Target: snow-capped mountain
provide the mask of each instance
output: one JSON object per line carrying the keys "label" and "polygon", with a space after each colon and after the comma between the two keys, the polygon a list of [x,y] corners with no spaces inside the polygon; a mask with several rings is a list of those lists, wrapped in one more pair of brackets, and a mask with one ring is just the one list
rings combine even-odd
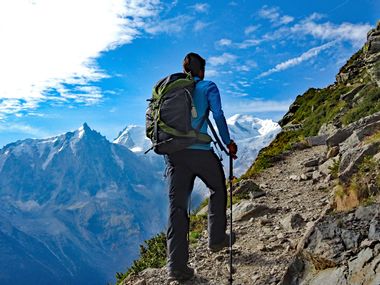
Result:
{"label": "snow-capped mountain", "polygon": [[281,130],[281,127],[275,122],[269,119],[263,120],[264,119],[255,118],[250,115],[243,115],[237,114],[227,119],[227,123],[230,133],[231,138],[234,139],[238,146],[238,158],[235,162],[234,169],[235,176],[239,176],[246,172],[247,170],[252,164],[261,149],[269,145],[270,143]]}
{"label": "snow-capped mountain", "polygon": [[[250,115],[243,115],[237,114],[227,119],[227,123],[230,131],[231,138],[234,139],[238,146],[238,158],[234,164],[234,172],[236,176],[242,175],[252,163],[261,149],[269,144],[281,130],[281,127],[275,122],[269,119],[265,120],[254,117]],[[124,145],[137,154],[142,154],[143,150],[149,149],[150,145],[150,141],[145,136],[145,127],[134,125],[126,128],[119,134],[118,138],[113,141],[115,143]],[[152,152],[151,151],[147,157],[152,157],[149,159],[154,159],[154,157],[160,157]],[[154,161],[154,165],[157,167],[157,161]],[[227,162],[224,166],[228,166]],[[162,163],[161,168],[164,167]],[[225,158],[224,161],[228,161]]]}
{"label": "snow-capped mountain", "polygon": [[124,271],[127,265],[137,256],[139,243],[162,230],[166,222],[166,193],[163,189],[162,175],[154,171],[150,163],[140,158],[124,146],[112,143],[85,124],[80,129],[52,138],[35,140],[29,139],[9,144],[0,150],[0,241],[0,284],[104,284],[108,281],[113,281],[115,270]]}
{"label": "snow-capped mountain", "polygon": [[114,143],[123,145],[130,149],[133,152],[140,153],[144,151],[145,151],[151,147],[151,141],[146,137],[145,132],[145,127],[143,127],[135,125],[131,125],[126,127],[123,131],[119,133],[118,137],[114,140]]}

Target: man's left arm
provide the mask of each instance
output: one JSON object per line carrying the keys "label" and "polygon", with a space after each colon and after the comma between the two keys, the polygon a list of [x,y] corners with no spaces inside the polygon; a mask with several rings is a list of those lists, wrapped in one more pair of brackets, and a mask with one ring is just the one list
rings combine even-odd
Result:
{"label": "man's left arm", "polygon": [[210,83],[209,87],[208,85],[207,95],[210,108],[211,112],[213,113],[213,117],[215,121],[220,135],[225,145],[228,145],[231,141],[231,140],[228,128],[221,104],[221,99],[219,91],[215,83],[211,82]]}

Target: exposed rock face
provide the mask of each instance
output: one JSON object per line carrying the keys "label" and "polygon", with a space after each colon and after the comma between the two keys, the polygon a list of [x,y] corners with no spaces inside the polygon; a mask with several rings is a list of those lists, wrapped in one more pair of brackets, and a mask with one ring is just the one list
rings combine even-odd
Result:
{"label": "exposed rock face", "polygon": [[348,213],[333,214],[325,217],[319,222],[316,225],[313,232],[307,238],[306,243],[294,260],[283,280],[281,284],[286,285],[295,285],[338,284],[351,285],[356,284],[361,285],[380,284],[380,229],[379,225],[380,205],[378,204],[366,207],[360,207],[355,211]]}
{"label": "exposed rock face", "polygon": [[361,139],[367,134],[374,131],[378,130],[380,122],[380,111],[374,114],[361,119],[343,128],[339,129],[333,134],[327,138],[326,142],[328,146],[336,146],[342,143],[348,139],[354,132],[359,135]]}
{"label": "exposed rock face", "polygon": [[367,36],[368,42],[368,53],[370,54],[374,54],[380,52],[380,22],[379,22],[376,29],[371,30],[368,34]]}

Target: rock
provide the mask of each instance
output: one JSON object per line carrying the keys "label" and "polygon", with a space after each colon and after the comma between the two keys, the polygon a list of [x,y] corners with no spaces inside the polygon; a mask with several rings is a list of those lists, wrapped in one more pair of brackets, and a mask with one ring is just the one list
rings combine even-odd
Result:
{"label": "rock", "polygon": [[378,204],[374,204],[369,206],[363,207],[365,206],[360,206],[355,210],[354,215],[355,219],[359,220],[368,221],[368,222],[372,220],[375,217],[379,215],[380,215],[380,208]]}
{"label": "rock", "polygon": [[361,129],[356,130],[356,134],[359,140],[362,141],[363,139],[364,138],[373,134],[380,130],[380,120],[378,121],[367,124],[360,128]]}
{"label": "rock", "polygon": [[310,146],[314,146],[325,145],[328,137],[328,135],[321,135],[319,136],[313,136],[306,138],[307,141]]}
{"label": "rock", "polygon": [[236,221],[243,221],[248,220],[252,218],[256,218],[262,216],[266,214],[275,212],[277,210],[267,207],[269,206],[263,205],[256,205],[250,201],[243,201],[237,205],[233,211],[233,220]]}
{"label": "rock", "polygon": [[377,219],[373,219],[370,224],[368,235],[368,238],[371,240],[380,240],[380,223]]}
{"label": "rock", "polygon": [[289,178],[290,180],[295,181],[300,181],[301,180],[300,176],[296,175],[290,175]]}
{"label": "rock", "polygon": [[354,88],[348,92],[342,95],[341,95],[340,99],[343,100],[352,100],[356,94],[357,94],[362,90],[365,85],[363,84],[361,85],[360,85]]}
{"label": "rock", "polygon": [[372,249],[368,248],[367,248],[359,252],[356,258],[348,262],[349,274],[349,278],[361,271],[362,271],[365,264],[373,257],[373,253]]}
{"label": "rock", "polygon": [[367,41],[368,45],[368,54],[375,54],[380,52],[380,35],[378,35],[378,32],[375,28],[368,33]]}
{"label": "rock", "polygon": [[288,111],[279,122],[278,122],[280,126],[284,129],[285,126],[293,119],[294,113]]}
{"label": "rock", "polygon": [[246,179],[241,181],[240,181],[236,188],[234,189],[233,193],[234,195],[239,194],[247,194],[255,191],[260,192],[262,192],[259,186],[251,179]]}
{"label": "rock", "polygon": [[312,179],[314,180],[318,180],[321,176],[321,175],[320,171],[317,170],[313,172],[312,175]]}
{"label": "rock", "polygon": [[327,138],[326,143],[329,147],[336,146],[337,146],[344,141],[351,135],[353,131],[352,129],[347,127],[348,128],[339,129],[333,134],[329,137]]}
{"label": "rock", "polygon": [[292,214],[288,214],[284,219],[283,218],[280,222],[284,229],[285,229],[289,231],[302,227],[306,224],[304,219],[300,214],[296,213],[290,213]]}
{"label": "rock", "polygon": [[356,130],[341,144],[340,149],[341,152],[344,152],[353,148],[354,148],[359,145],[364,138],[373,134],[379,130],[380,130],[380,121],[376,122],[374,122],[363,126]]}
{"label": "rock", "polygon": [[301,279],[304,274],[305,265],[305,261],[303,259],[300,255],[298,255],[294,257],[292,261],[288,267],[286,272],[283,277],[280,283],[282,285],[296,285],[300,284]]}
{"label": "rock", "polygon": [[331,173],[331,169],[335,163],[336,159],[332,158],[329,159],[319,166],[319,171],[326,176],[330,174]]}
{"label": "rock", "polygon": [[375,154],[373,158],[376,162],[380,162],[380,152],[376,154]]}
{"label": "rock", "polygon": [[134,283],[134,285],[146,285],[146,283],[145,279],[141,279],[143,280],[140,280]]}
{"label": "rock", "polygon": [[294,113],[299,109],[300,105],[301,104],[299,104],[295,102],[293,103],[289,106],[289,112]]}
{"label": "rock", "polygon": [[308,160],[304,162],[303,161],[303,165],[306,167],[314,167],[319,165],[319,159],[317,158],[313,158]]}
{"label": "rock", "polygon": [[262,191],[253,191],[255,192],[251,192],[250,191],[249,196],[251,200],[256,199],[262,197],[266,195],[266,192]]}
{"label": "rock", "polygon": [[259,188],[262,189],[266,189],[270,186],[267,185],[269,184],[263,183],[259,185]]}
{"label": "rock", "polygon": [[351,136],[354,131],[362,128],[364,133],[368,132],[363,130],[366,129],[366,125],[370,129],[374,127],[370,124],[380,121],[380,111],[369,116],[363,118],[357,121],[352,123],[344,128],[339,129],[333,134],[327,138],[326,143],[328,146],[333,147],[331,146],[336,146],[343,142],[350,136]]}
{"label": "rock", "polygon": [[324,284],[339,285],[348,285],[345,276],[345,270],[342,266],[338,268],[331,268],[318,272],[314,278],[307,284],[310,285],[320,285]]}
{"label": "rock", "polygon": [[338,128],[333,124],[327,124],[323,123],[318,133],[318,136],[325,135],[330,136],[337,131]]}
{"label": "rock", "polygon": [[361,237],[360,233],[357,233],[353,231],[343,229],[341,233],[341,237],[347,251],[347,249],[359,248],[359,238]]}
{"label": "rock", "polygon": [[333,180],[332,174],[328,174],[324,180],[324,184],[329,184],[327,183],[331,181],[332,180]]}
{"label": "rock", "polygon": [[352,175],[357,169],[360,164],[366,156],[376,154],[380,149],[380,142],[376,142],[364,146],[355,148],[347,151],[343,153],[341,161],[339,168],[339,179],[343,182],[347,182]]}
{"label": "rock", "polygon": [[304,181],[308,180],[312,177],[310,175],[302,174],[301,173],[300,179]]}
{"label": "rock", "polygon": [[329,159],[334,157],[338,155],[340,150],[339,147],[340,146],[335,146],[331,147],[327,153],[326,158]]}

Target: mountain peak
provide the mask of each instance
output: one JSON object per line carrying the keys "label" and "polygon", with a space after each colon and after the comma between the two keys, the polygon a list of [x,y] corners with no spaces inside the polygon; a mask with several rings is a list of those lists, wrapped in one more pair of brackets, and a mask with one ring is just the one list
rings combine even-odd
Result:
{"label": "mountain peak", "polygon": [[88,126],[88,125],[85,121],[82,126],[77,130],[78,136],[78,138],[82,138],[83,136],[92,132],[94,131]]}

